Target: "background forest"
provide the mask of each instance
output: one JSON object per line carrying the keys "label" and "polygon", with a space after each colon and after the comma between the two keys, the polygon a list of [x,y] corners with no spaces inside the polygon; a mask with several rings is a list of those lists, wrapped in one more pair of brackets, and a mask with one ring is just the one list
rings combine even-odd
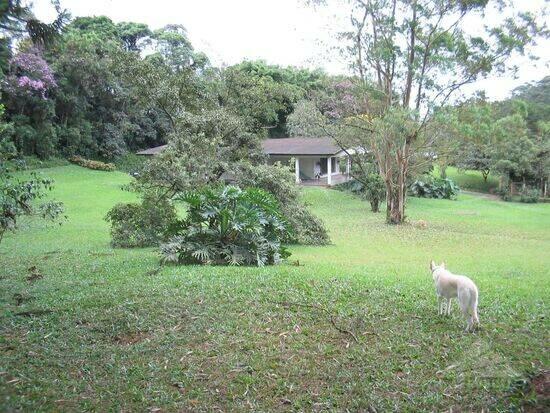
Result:
{"label": "background forest", "polygon": [[[287,119],[297,108],[313,101],[329,119],[351,96],[345,89],[357,79],[353,77],[332,76],[322,71],[272,65],[259,61],[247,61],[228,67],[213,67],[206,55],[194,49],[183,26],[174,24],[154,31],[142,23],[125,22],[115,23],[105,16],[72,18],[60,9],[59,18],[49,26],[34,21],[30,10],[11,6],[1,17],[2,29],[0,41],[0,81],[4,112],[1,142],[4,153],[10,153],[12,157],[33,156],[43,159],[75,156],[112,161],[138,150],[164,144],[178,127],[176,117],[192,117],[195,125],[211,120],[215,110],[226,124],[237,122],[240,128],[234,144],[244,150],[257,149],[261,139],[282,137],[303,132],[299,127],[289,131]],[[486,179],[491,172],[514,182],[527,182],[543,193],[548,175],[550,92],[550,77],[544,77],[540,81],[517,88],[508,100],[490,103],[482,94],[464,101],[457,100],[447,111],[453,112],[454,127],[447,125],[432,149],[443,178],[448,166],[480,171]]]}

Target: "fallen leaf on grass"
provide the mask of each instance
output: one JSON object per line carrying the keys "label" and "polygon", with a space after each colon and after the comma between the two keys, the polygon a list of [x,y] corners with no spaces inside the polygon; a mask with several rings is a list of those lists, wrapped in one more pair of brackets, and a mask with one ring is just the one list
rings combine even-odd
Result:
{"label": "fallen leaf on grass", "polygon": [[43,276],[40,272],[36,266],[32,266],[28,268],[29,275],[26,278],[27,281],[32,283],[33,282],[43,278]]}
{"label": "fallen leaf on grass", "polygon": [[442,370],[437,371],[436,374],[437,375],[439,375],[445,372],[455,368],[458,366],[456,365],[451,365]]}

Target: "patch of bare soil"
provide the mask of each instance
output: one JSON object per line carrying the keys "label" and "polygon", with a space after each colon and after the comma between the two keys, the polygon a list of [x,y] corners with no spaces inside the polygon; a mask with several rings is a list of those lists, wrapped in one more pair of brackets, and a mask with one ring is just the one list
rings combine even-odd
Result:
{"label": "patch of bare soil", "polygon": [[550,411],[550,370],[543,370],[531,380],[531,386],[535,393],[536,397],[536,405],[532,406],[525,406],[524,411],[529,413],[542,412],[546,412]]}
{"label": "patch of bare soil", "polygon": [[487,193],[477,192],[473,191],[461,190],[461,192],[469,195],[473,195],[478,197],[488,199],[497,201],[501,201],[501,198],[497,195]]}
{"label": "patch of bare soil", "polygon": [[127,334],[119,335],[114,339],[115,343],[119,344],[120,345],[128,346],[136,344],[145,340],[150,336],[147,332],[132,332]]}

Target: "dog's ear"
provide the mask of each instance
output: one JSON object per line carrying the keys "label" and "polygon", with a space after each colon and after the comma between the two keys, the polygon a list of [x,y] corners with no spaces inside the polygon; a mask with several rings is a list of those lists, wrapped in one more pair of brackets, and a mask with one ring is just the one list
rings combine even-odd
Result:
{"label": "dog's ear", "polygon": [[436,267],[436,265],[434,261],[432,260],[430,263],[430,270],[433,272]]}
{"label": "dog's ear", "polygon": [[446,268],[445,263],[446,262],[442,262],[440,266],[441,268],[445,269]]}

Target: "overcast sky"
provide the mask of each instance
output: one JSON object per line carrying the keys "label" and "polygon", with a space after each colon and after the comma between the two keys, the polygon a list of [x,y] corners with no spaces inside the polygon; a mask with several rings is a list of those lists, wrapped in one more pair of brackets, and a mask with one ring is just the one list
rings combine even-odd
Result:
{"label": "overcast sky", "polygon": [[[168,24],[182,24],[187,28],[189,36],[195,48],[206,53],[215,65],[232,64],[248,59],[262,59],[270,63],[314,68],[320,67],[331,73],[345,73],[347,69],[345,64],[332,49],[335,44],[335,34],[347,24],[348,18],[343,8],[323,8],[315,10],[299,0],[159,0],[152,1],[143,0],[61,0],[62,7],[68,9],[73,17],[106,15],[116,22],[129,21],[147,23],[152,30]],[[546,40],[533,49],[540,59],[537,64],[525,58],[516,58],[515,63],[521,67],[516,80],[511,75],[498,77],[494,76],[475,85],[475,89],[484,89],[491,99],[504,99],[513,88],[528,81],[538,80],[550,73],[550,41]],[[34,0],[34,10],[38,17],[47,21],[55,16],[49,0]],[[540,9],[545,0],[517,0],[523,9],[534,11]]]}

